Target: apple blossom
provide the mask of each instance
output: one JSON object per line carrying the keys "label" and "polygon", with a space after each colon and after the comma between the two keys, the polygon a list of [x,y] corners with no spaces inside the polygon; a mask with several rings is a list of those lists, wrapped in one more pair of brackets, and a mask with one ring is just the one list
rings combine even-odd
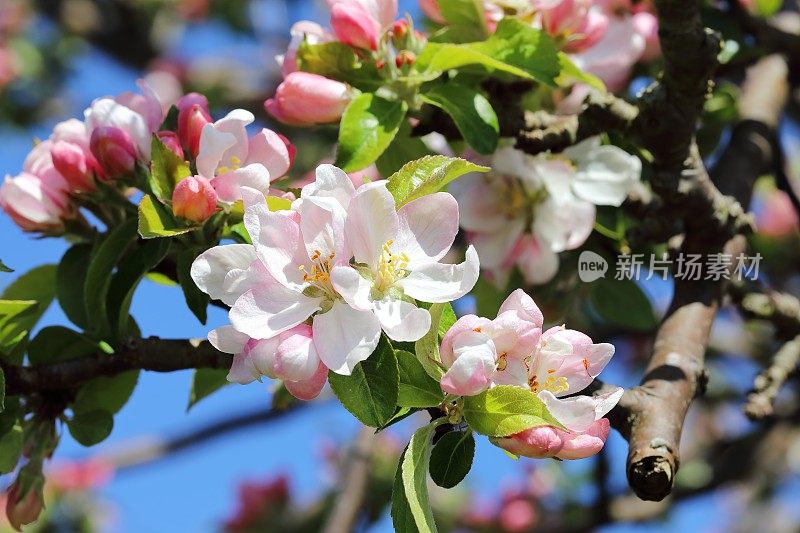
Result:
{"label": "apple blossom", "polygon": [[96,189],[95,178],[104,179],[105,175],[100,165],[92,153],[90,147],[90,138],[84,123],[75,119],[70,119],[56,125],[50,139],[53,143],[50,150],[53,165],[68,183],[71,189],[79,192],[90,191]]}
{"label": "apple blossom", "polygon": [[37,479],[24,483],[23,480],[23,473],[20,473],[19,477],[10,488],[7,496],[6,505],[6,515],[11,526],[18,531],[22,531],[22,526],[35,522],[38,518],[44,508],[43,493],[43,484],[44,480],[40,475]]}
{"label": "apple blossom", "polygon": [[274,379],[281,379],[289,392],[299,399],[310,400],[318,396],[327,379],[327,368],[321,361],[312,342],[312,328],[305,324],[299,324],[269,339],[255,340],[229,326],[217,328],[209,333],[209,341],[220,351],[234,354],[232,366],[228,376],[229,381],[242,384],[246,384],[265,376]]}
{"label": "apple blossom", "polygon": [[246,127],[256,119],[253,114],[243,109],[235,109],[217,122],[205,124],[200,137],[197,165],[198,173],[210,180],[221,201],[233,202],[241,198],[239,187],[246,186],[266,193],[269,189],[270,182],[284,175],[288,170],[292,162],[292,150],[284,137],[267,128],[263,129],[248,139]]}
{"label": "apple blossom", "polygon": [[278,120],[289,125],[309,125],[331,123],[339,120],[351,99],[350,89],[343,83],[316,74],[297,71],[287,75],[276,91],[275,97],[265,102],[265,109]]}
{"label": "apple blossom", "polygon": [[331,9],[331,27],[338,40],[353,47],[371,50],[376,50],[382,29],[380,23],[371,16],[360,2],[354,0],[345,2],[341,1],[334,4]]}
{"label": "apple blossom", "polygon": [[207,98],[199,93],[188,93],[180,98],[176,104],[178,110],[178,136],[182,146],[186,149],[189,154],[196,157],[199,151],[201,134],[204,126],[212,121],[209,111]]}
{"label": "apple blossom", "polygon": [[446,20],[441,11],[438,0],[419,0],[418,2],[420,7],[423,12],[429,19],[438,24],[445,24]]}
{"label": "apple blossom", "polygon": [[114,177],[123,176],[131,173],[135,168],[138,155],[136,146],[126,131],[120,128],[108,126],[98,126],[92,132],[90,142],[90,150],[107,176]]}
{"label": "apple blossom", "polygon": [[644,53],[646,44],[645,39],[636,29],[630,16],[623,17],[610,17],[606,33],[595,45],[571,56],[574,62],[579,68],[599,77],[611,91],[619,91],[624,87],[628,80],[632,68]]}
{"label": "apple blossom", "polygon": [[562,397],[580,392],[600,373],[613,356],[614,346],[606,343],[595,344],[586,334],[560,326],[542,332],[543,315],[532,299],[520,289],[516,289],[502,304],[496,318],[492,320],[471,315],[461,317],[442,338],[440,356],[447,370],[441,379],[442,389],[447,393],[459,395],[475,395],[495,385],[512,385],[527,388],[538,395],[552,416],[565,427],[544,426],[535,428],[495,441],[499,445],[515,454],[533,457],[559,457],[565,459],[582,458],[600,450],[608,434],[608,421],[601,418],[617,403],[623,392],[621,388],[593,397],[584,396]]}
{"label": "apple blossom", "polygon": [[334,266],[331,273],[332,284],[350,306],[356,309],[375,313],[369,320],[380,325],[390,338],[399,341],[416,341],[430,329],[431,318],[428,311],[417,307],[411,299],[434,303],[448,302],[461,297],[471,290],[478,278],[479,266],[477,254],[472,246],[467,249],[465,262],[459,265],[443,264],[439,262],[450,249],[458,229],[458,206],[453,196],[447,193],[436,193],[419,198],[396,210],[394,199],[383,181],[364,184],[358,189],[349,203],[344,230],[356,261],[355,266],[345,265]]}
{"label": "apple blossom", "polygon": [[362,9],[375,21],[377,22],[380,28],[385,28],[392,24],[397,15],[398,11],[397,0],[325,0],[329,7],[332,11],[337,5],[348,8],[353,7],[357,4]]}
{"label": "apple blossom", "polygon": [[492,162],[493,172],[488,175],[474,175],[465,177],[450,186],[461,207],[461,227],[467,231],[470,242],[475,245],[483,267],[491,272],[498,285],[504,285],[509,269],[516,263],[528,283],[545,283],[558,271],[558,253],[576,248],[583,244],[593,229],[596,205],[621,205],[631,187],[640,179],[641,161],[616,147],[600,145],[598,138],[591,138],[567,149],[562,154],[530,156],[510,148],[502,148],[496,152]]}
{"label": "apple blossom", "polygon": [[206,178],[202,176],[189,176],[180,181],[174,189],[172,199],[172,206],[174,215],[199,223],[204,221],[215,213],[217,206],[217,193]]}
{"label": "apple blossom", "polygon": [[591,0],[541,0],[532,3],[538,14],[538,20],[544,30],[552,36],[563,38],[565,42],[564,49],[568,52],[576,52],[587,49],[595,45],[606,33],[609,23],[608,16],[598,7],[594,7]]}
{"label": "apple blossom", "polygon": [[0,188],[0,206],[24,231],[37,231],[49,233],[57,233],[63,230],[63,223],[64,219],[72,216],[73,210],[70,199],[63,187],[54,187],[44,179],[27,172],[23,172],[16,177],[6,176],[4,182]]}

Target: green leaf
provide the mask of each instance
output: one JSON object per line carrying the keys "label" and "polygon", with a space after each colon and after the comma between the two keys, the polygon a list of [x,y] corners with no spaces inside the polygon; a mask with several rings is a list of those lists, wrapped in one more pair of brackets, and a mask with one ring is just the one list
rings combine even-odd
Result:
{"label": "green leaf", "polygon": [[38,307],[37,302],[32,300],[0,300],[0,352],[6,353],[11,351],[25,336],[29,332],[26,327],[30,315],[36,314]]}
{"label": "green leaf", "polygon": [[650,301],[635,282],[629,279],[621,280],[614,280],[601,278],[593,283],[589,297],[590,304],[603,320],[609,323],[621,327],[641,331],[650,331],[655,329],[658,323],[652,308]]}
{"label": "green leaf", "polygon": [[452,488],[459,484],[470,471],[474,457],[475,447],[475,441],[471,431],[462,432],[458,431],[451,431],[442,436],[437,442],[432,451],[430,466],[430,474],[433,481],[438,485],[445,488]]}
{"label": "green leaf", "polygon": [[769,17],[773,15],[779,11],[783,4],[783,0],[755,0],[755,5],[757,13],[763,17]]}
{"label": "green leaf", "polygon": [[451,327],[456,323],[457,317],[452,307],[451,303],[440,304],[443,306],[439,323],[439,336],[443,337]]}
{"label": "green leaf", "polygon": [[73,412],[88,412],[96,410],[101,410],[114,414],[121,410],[132,394],[137,384],[140,370],[133,370],[110,377],[101,377],[90,380],[81,387],[72,406]]}
{"label": "green leaf", "polygon": [[154,134],[151,143],[151,150],[152,158],[151,171],[148,177],[148,184],[152,193],[159,199],[163,201],[171,201],[173,192],[176,185],[183,179],[192,175],[188,163],[180,158],[171,150]]}
{"label": "green leaf", "polygon": [[135,250],[125,258],[112,278],[108,292],[107,303],[111,322],[117,339],[126,334],[130,321],[130,308],[135,291],[140,282],[149,271],[154,268],[163,260],[170,248],[170,241],[166,239],[146,242]]}
{"label": "green leaf", "polygon": [[37,334],[30,342],[27,350],[29,362],[34,365],[80,358],[100,351],[98,345],[80,333],[63,326],[50,326],[42,329]]}
{"label": "green leaf", "polygon": [[559,87],[567,87],[577,83],[584,83],[602,92],[606,92],[606,87],[602,80],[596,76],[581,69],[573,62],[569,55],[563,52],[558,52],[558,59],[561,71],[556,80]]}
{"label": "green leaf", "polygon": [[183,234],[198,229],[199,226],[193,225],[188,225],[182,221],[179,221],[166,207],[149,195],[144,195],[138,207],[138,216],[139,220],[138,227],[139,234],[145,239],[167,237]]}
{"label": "green leaf", "polygon": [[519,77],[535,80],[553,87],[561,68],[558,56],[558,51],[553,40],[543,32],[515,19],[507,18],[501,20],[494,34],[485,41],[462,44],[428,42],[415,63],[420,71],[445,71],[471,65],[482,66],[490,71],[502,71]]}
{"label": "green leaf", "polygon": [[210,395],[229,383],[227,379],[228,370],[224,369],[198,368],[194,372],[188,407],[187,410],[191,409],[196,403]]}
{"label": "green leaf", "polygon": [[76,325],[83,329],[89,329],[89,322],[84,301],[84,289],[87,271],[87,266],[90,262],[93,249],[92,244],[81,243],[72,246],[63,256],[58,266],[56,275],[57,285],[56,291],[59,303],[66,316]]}
{"label": "green leaf", "polygon": [[182,289],[187,306],[202,324],[205,324],[207,320],[207,308],[210,301],[210,297],[198,288],[190,274],[191,266],[196,257],[204,250],[193,249],[189,249],[180,253],[177,258],[177,270],[178,280]]}
{"label": "green leaf", "polygon": [[421,410],[420,408],[398,407],[393,416],[384,424],[376,429],[376,433],[380,432],[417,412]]}
{"label": "green leaf", "polygon": [[92,446],[101,442],[109,436],[113,428],[113,417],[109,412],[101,410],[96,410],[87,412],[75,414],[72,419],[67,423],[70,434],[77,442],[85,446]]}
{"label": "green leaf", "polygon": [[394,350],[386,337],[382,336],[376,350],[364,361],[357,364],[350,377],[330,372],[328,378],[333,391],[343,406],[364,424],[371,427],[379,427],[386,423],[394,414],[397,403],[399,387],[398,364]]}
{"label": "green leaf", "polygon": [[0,414],[5,410],[5,379],[4,372],[0,366]]}
{"label": "green leaf", "polygon": [[425,92],[422,96],[423,101],[440,108],[452,118],[457,128],[469,145],[481,154],[491,154],[496,150],[499,134],[498,119],[489,101],[479,92],[472,88],[452,83],[436,85],[432,90]]}
{"label": "green leaf", "polygon": [[6,474],[14,470],[21,456],[23,443],[23,433],[20,425],[16,424],[10,430],[0,436],[0,474]]}
{"label": "green leaf", "polygon": [[480,41],[486,39],[489,34],[483,4],[477,0],[438,0],[438,4],[443,17],[447,21],[448,38],[458,42]]}
{"label": "green leaf", "polygon": [[353,48],[337,41],[318,44],[309,44],[304,41],[298,48],[296,57],[299,70],[317,74],[344,82],[364,91],[374,91],[381,87],[383,81],[374,64],[370,62],[361,62]]}
{"label": "green leaf", "polygon": [[377,168],[381,176],[387,177],[395,173],[400,169],[408,162],[431,154],[430,150],[420,138],[411,136],[411,127],[407,121],[403,121],[399,131],[389,146],[376,161]]}
{"label": "green leaf", "polygon": [[393,528],[396,533],[418,533],[418,531],[405,492],[402,475],[402,466],[407,452],[407,448],[400,457],[398,466],[396,470],[392,490],[390,515],[391,513]]}
{"label": "green leaf", "polygon": [[463,159],[439,155],[430,155],[408,163],[389,177],[387,187],[395,199],[398,208],[413,200],[438,191],[457,178],[471,172],[488,172],[490,168],[472,163]]}
{"label": "green leaf", "polygon": [[549,412],[543,402],[530,390],[515,386],[505,385],[500,385],[478,395],[464,397],[463,412],[464,418],[475,431],[481,434],[493,437],[500,437],[515,434],[533,427],[545,425],[563,427]]}
{"label": "green leaf", "polygon": [[415,354],[422,367],[429,376],[438,383],[444,373],[439,354],[439,340],[441,319],[445,309],[450,304],[432,304],[428,310],[431,316],[431,329],[421,338],[415,342],[414,347]]}
{"label": "green leaf", "polygon": [[4,409],[0,413],[0,437],[1,437],[10,431],[18,421],[22,413],[22,410],[20,406],[19,398],[15,396],[5,396]]}
{"label": "green leaf", "polygon": [[385,151],[397,133],[405,117],[408,108],[405,102],[388,100],[371,93],[363,93],[352,100],[344,112],[340,126],[336,159],[336,165],[348,172],[360,170],[370,165]]}
{"label": "green leaf", "polygon": [[107,298],[111,282],[111,275],[121,258],[124,252],[136,238],[136,220],[129,219],[109,232],[94,252],[88,265],[83,296],[87,317],[92,317],[88,330],[97,333],[101,338],[111,334],[111,325],[107,305]]}
{"label": "green leaf", "polygon": [[[35,326],[54,298],[56,289],[56,265],[44,265],[35,268],[21,276],[5,289],[0,299],[15,301],[24,301],[28,309],[22,310],[16,303],[16,311],[13,316],[6,315],[4,319],[0,311],[0,352],[10,354],[13,350],[14,356],[9,358],[9,362],[20,363],[22,358],[22,353],[18,347],[24,348],[24,344],[20,344]],[[31,300],[37,304],[31,305]]]}
{"label": "green leaf", "polygon": [[396,353],[399,371],[399,391],[397,405],[407,407],[432,407],[440,405],[445,395],[438,382],[428,375],[425,369],[415,355],[406,351],[398,350]]}
{"label": "green leaf", "polygon": [[432,423],[417,430],[412,437],[401,461],[401,474],[404,493],[414,523],[420,532],[436,532],[437,528],[433,516],[428,494],[427,481],[431,452],[431,440],[438,423]]}
{"label": "green leaf", "polygon": [[9,267],[1,260],[0,261],[0,272],[8,273],[13,272],[15,271]]}

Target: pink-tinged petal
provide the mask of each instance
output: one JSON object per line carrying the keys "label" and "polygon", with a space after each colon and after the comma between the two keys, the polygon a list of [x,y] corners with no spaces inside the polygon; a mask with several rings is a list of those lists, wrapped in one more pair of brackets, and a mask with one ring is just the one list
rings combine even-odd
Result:
{"label": "pink-tinged petal", "polygon": [[233,305],[241,293],[227,291],[224,283],[226,276],[231,270],[246,270],[256,257],[255,249],[251,245],[243,244],[232,244],[230,245],[216,246],[204,252],[195,259],[190,270],[190,274],[197,286],[215,300],[220,300],[229,305]]}
{"label": "pink-tinged petal", "polygon": [[523,359],[535,351],[541,335],[541,329],[534,323],[528,320],[522,319],[513,311],[500,313],[496,319],[492,321],[494,331],[492,335],[499,354],[505,354],[511,357]]}
{"label": "pink-tinged petal", "polygon": [[341,204],[343,208],[347,209],[353,196],[355,195],[355,188],[350,178],[344,171],[330,164],[324,164],[317,167],[315,174],[315,180],[302,188],[301,197],[317,196],[330,197],[334,198]]}
{"label": "pink-tinged petal", "polygon": [[306,324],[301,324],[279,335],[279,342],[275,356],[275,374],[280,378],[292,381],[304,381],[312,378],[318,369],[320,361],[312,340],[312,328]]}
{"label": "pink-tinged petal", "polygon": [[500,230],[508,224],[508,217],[503,214],[499,208],[507,199],[499,197],[497,190],[485,176],[476,174],[471,174],[453,182],[449,187],[450,191],[457,200],[460,210],[460,226],[469,231],[493,233]]}
{"label": "pink-tinged petal", "polygon": [[584,433],[578,434],[572,434],[561,431],[564,444],[560,451],[556,455],[556,457],[567,460],[572,459],[582,459],[596,454],[602,449],[608,437],[610,430],[610,423],[607,418],[603,418],[593,423]]}
{"label": "pink-tinged petal", "polygon": [[208,333],[209,342],[218,350],[225,353],[236,354],[243,352],[250,338],[245,334],[238,331],[231,326],[223,326],[213,330]]}
{"label": "pink-tinged petal", "polygon": [[436,262],[443,258],[452,245],[458,230],[459,210],[458,204],[451,194],[443,192],[424,196],[406,204],[398,211],[399,225],[399,230],[395,244],[395,248],[407,254],[410,260],[409,265],[412,270],[416,262]]}
{"label": "pink-tinged petal", "polygon": [[524,217],[505,219],[505,224],[501,229],[490,232],[469,232],[468,237],[471,244],[475,246],[484,268],[491,269],[502,267],[514,250],[526,228],[527,221]]}
{"label": "pink-tinged petal", "polygon": [[199,147],[196,162],[198,173],[208,178],[214,177],[217,173],[217,168],[222,165],[222,159],[225,153],[235,145],[237,141],[236,137],[231,133],[223,131],[217,130],[211,122],[202,127],[202,132],[200,136]]}
{"label": "pink-tinged petal", "polygon": [[211,184],[216,192],[220,200],[224,202],[232,203],[242,198],[240,187],[248,187],[267,194],[270,188],[270,184],[271,178],[270,174],[264,166],[260,164],[250,164],[245,166],[218,176],[211,180]]}
{"label": "pink-tinged petal", "polygon": [[632,67],[641,58],[645,48],[645,39],[635,31],[631,17],[613,17],[603,38],[596,45],[581,53],[571,56],[578,67],[600,77],[610,91],[618,91],[623,89],[629,78]]}
{"label": "pink-tinged petal", "polygon": [[233,358],[232,364],[226,379],[230,382],[245,385],[260,379],[261,375],[259,371],[255,367],[251,358],[245,353],[236,353]]}
{"label": "pink-tinged petal", "polygon": [[515,255],[514,261],[518,267],[526,283],[533,285],[540,285],[548,282],[557,274],[559,267],[559,256],[532,235],[526,235],[518,242],[512,255]]}
{"label": "pink-tinged petal", "polygon": [[268,170],[272,180],[274,181],[287,173],[292,163],[292,160],[289,148],[280,135],[270,129],[264,128],[250,139],[246,164],[256,163],[260,163]]}
{"label": "pink-tinged petal", "polygon": [[520,320],[525,320],[531,322],[540,328],[543,326],[544,318],[542,313],[532,298],[522,289],[515,289],[502,303],[498,312],[498,316],[506,312],[513,312],[518,316]]}
{"label": "pink-tinged petal", "polygon": [[437,0],[418,0],[419,5],[424,14],[430,19],[434,22],[440,24],[445,24],[446,20],[442,14]]}
{"label": "pink-tinged petal", "polygon": [[562,251],[575,249],[583,244],[591,233],[594,225],[596,210],[594,204],[581,200],[573,200],[559,203],[548,197],[538,208],[534,222],[534,232],[540,241],[548,246],[550,250],[557,253]]}
{"label": "pink-tinged petal", "polygon": [[313,321],[313,336],[318,355],[324,364],[335,373],[349,376],[356,364],[368,358],[375,349],[379,341],[381,329],[379,321],[372,312],[355,310],[343,302],[335,301],[329,311],[316,315]]}
{"label": "pink-tinged petal", "polygon": [[268,339],[303,322],[316,311],[320,309],[320,298],[310,298],[299,292],[289,289],[279,283],[275,282],[271,284],[262,284],[257,287],[246,292],[236,300],[229,314],[231,322],[236,329],[247,334],[253,339]]}
{"label": "pink-tinged petal", "polygon": [[391,339],[397,341],[415,341],[420,339],[429,331],[431,324],[431,317],[428,311],[406,301],[388,296],[374,302],[374,312],[381,324],[382,328]]}
{"label": "pink-tinged petal", "polygon": [[368,280],[361,275],[358,270],[348,265],[340,265],[333,268],[330,278],[333,285],[336,290],[348,304],[355,309],[363,311],[371,311],[374,307],[370,296],[373,285],[372,281]]}
{"label": "pink-tinged petal", "polygon": [[92,105],[84,112],[87,129],[92,131],[99,127],[111,127],[120,129],[128,135],[134,143],[142,160],[149,160],[150,155],[151,133],[145,120],[140,114],[121,104],[109,98],[103,98],[94,101]]}
{"label": "pink-tinged petal", "polygon": [[266,339],[256,340],[254,339],[249,342],[246,348],[246,355],[249,361],[257,373],[259,381],[262,374],[272,379],[280,378],[276,372],[277,362],[277,352],[281,339],[277,336]]}
{"label": "pink-tinged petal", "polygon": [[658,35],[658,20],[655,15],[646,11],[640,11],[632,15],[632,23],[635,31],[642,36],[645,42],[645,48],[641,58],[644,61],[649,61],[661,55],[661,50],[660,41]]}
{"label": "pink-tinged petal", "polygon": [[557,374],[567,378],[570,387],[569,392],[574,393],[581,391],[592,382],[595,377],[599,375],[611,359],[615,351],[614,346],[608,343],[594,344],[589,336],[574,330],[562,330],[552,336],[564,340],[572,344],[572,353],[564,359],[563,363],[557,370]]}
{"label": "pink-tinged petal", "polygon": [[464,332],[488,329],[492,327],[492,322],[488,319],[474,315],[466,315],[459,318],[446,333],[442,340],[440,350],[440,358],[447,368],[454,364],[455,356],[453,349],[453,344],[458,337]]}
{"label": "pink-tinged petal", "polygon": [[[499,385],[510,385],[524,387],[528,387],[528,370],[525,362],[521,359],[516,357],[508,356],[504,358],[500,357],[501,362],[492,376],[492,382]],[[499,370],[502,366],[503,370]]]}
{"label": "pink-tinged petal", "polygon": [[297,71],[287,75],[278,87],[274,98],[267,100],[264,105],[266,111],[280,121],[292,125],[308,125],[329,123],[338,121],[352,98],[350,88],[343,83],[312,73]]}
{"label": "pink-tinged petal", "polygon": [[406,277],[398,281],[397,285],[403,288],[405,294],[420,301],[434,303],[443,303],[453,301],[467,294],[474,286],[478,279],[480,266],[477,253],[473,246],[469,246],[466,252],[466,258],[464,262],[458,265],[435,263],[430,263],[417,268]]}
{"label": "pink-tinged petal", "polygon": [[217,210],[218,195],[209,181],[204,176],[187,176],[177,184],[172,194],[172,209],[175,216],[198,223],[202,223],[213,215]]}
{"label": "pink-tinged petal", "polygon": [[391,194],[387,189],[385,182],[373,182],[362,186],[357,190],[348,207],[345,229],[350,248],[357,262],[364,263],[374,268],[376,266],[384,245],[390,240],[394,240],[397,236],[399,225],[398,215],[395,209],[395,202]]}
{"label": "pink-tinged petal", "polygon": [[622,388],[618,388],[611,392],[595,396],[577,396],[566,398],[557,398],[551,391],[544,390],[538,393],[539,398],[543,401],[551,415],[568,429],[575,432],[585,432],[593,422],[601,418],[616,405],[624,392]]}
{"label": "pink-tinged petal", "polygon": [[299,225],[293,218],[276,212],[269,211],[263,194],[253,189],[245,187],[241,189],[245,207],[244,224],[253,241],[257,255],[275,279],[286,286],[297,287],[303,283],[303,276],[299,266],[304,265],[308,260]]}
{"label": "pink-tinged petal", "polygon": [[556,456],[561,450],[564,444],[561,434],[557,429],[551,426],[538,426],[504,438],[493,439],[492,442],[504,449],[515,455],[533,458],[546,458]]}
{"label": "pink-tinged petal", "polygon": [[463,395],[474,395],[484,391],[490,386],[490,379],[496,367],[496,354],[494,345],[485,334],[474,332],[464,332],[456,338],[453,344],[455,359],[452,365],[442,377],[440,382],[442,390],[450,394]]}
{"label": "pink-tinged petal", "polygon": [[309,401],[314,399],[319,395],[327,380],[328,369],[321,361],[314,375],[310,379],[299,381],[284,381],[284,385],[291,394],[300,400]]}
{"label": "pink-tinged petal", "polygon": [[90,134],[87,129],[85,123],[77,119],[73,118],[62,122],[57,123],[50,138],[54,142],[63,141],[78,145],[86,151],[89,149],[89,140]]}
{"label": "pink-tinged petal", "polygon": [[319,261],[327,261],[331,264],[348,263],[350,256],[345,237],[345,222],[346,212],[334,198],[326,197],[309,197],[304,199],[298,209],[300,216],[300,226],[308,257],[319,256]]}
{"label": "pink-tinged petal", "polygon": [[247,157],[249,144],[246,128],[246,126],[252,123],[255,119],[254,115],[249,111],[242,109],[234,109],[221,119],[213,123],[213,127],[218,131],[232,134],[236,139],[234,144],[223,154],[221,164],[224,166],[239,165],[244,163]]}

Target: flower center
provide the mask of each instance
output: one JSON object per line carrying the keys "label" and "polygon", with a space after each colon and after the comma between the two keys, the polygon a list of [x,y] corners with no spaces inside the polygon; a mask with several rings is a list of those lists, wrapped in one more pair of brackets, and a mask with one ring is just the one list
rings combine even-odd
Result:
{"label": "flower center", "polygon": [[240,158],[235,156],[231,156],[229,166],[222,165],[218,166],[217,171],[217,175],[222,175],[237,170],[241,167],[242,162]]}
{"label": "flower center", "polygon": [[569,391],[569,385],[566,377],[555,375],[556,369],[547,369],[547,376],[544,381],[544,383],[539,383],[537,374],[529,378],[529,385],[533,393],[537,393],[542,390],[547,390],[555,394],[563,393]]}
{"label": "flower center", "polygon": [[405,252],[393,253],[390,248],[394,241],[390,240],[383,245],[382,252],[379,258],[377,269],[377,277],[375,285],[376,289],[383,291],[388,289],[394,285],[398,280],[406,276],[409,258]]}
{"label": "flower center", "polygon": [[335,253],[331,253],[326,256],[319,250],[315,250],[309,257],[311,262],[310,271],[304,264],[298,267],[303,274],[303,280],[311,287],[320,290],[322,294],[330,299],[335,299],[337,294],[330,280],[330,274],[332,267],[332,262],[335,257]]}

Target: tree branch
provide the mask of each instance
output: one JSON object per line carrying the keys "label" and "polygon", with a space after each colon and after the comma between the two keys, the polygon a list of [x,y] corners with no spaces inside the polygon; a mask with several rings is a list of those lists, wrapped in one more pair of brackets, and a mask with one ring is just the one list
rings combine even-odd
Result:
{"label": "tree branch", "polygon": [[769,367],[764,370],[755,378],[753,391],[748,394],[747,401],[743,408],[744,413],[752,420],[762,419],[773,414],[773,405],[778,393],[792,372],[796,370],[800,361],[800,335],[792,340],[784,344],[775,355]]}
{"label": "tree branch", "polygon": [[358,435],[345,460],[339,484],[340,488],[335,498],[333,507],[327,519],[323,533],[347,533],[355,530],[364,502],[370,478],[370,471],[376,435],[373,429],[365,427],[359,431]]}
{"label": "tree branch", "polygon": [[164,372],[198,368],[229,368],[231,364],[231,356],[217,350],[206,341],[178,340],[152,338],[132,340],[122,346],[112,355],[98,353],[84,358],[24,367],[0,362],[5,375],[7,395],[28,395],[46,391],[66,390],[76,388],[90,379],[102,376],[110,376],[136,369]]}

